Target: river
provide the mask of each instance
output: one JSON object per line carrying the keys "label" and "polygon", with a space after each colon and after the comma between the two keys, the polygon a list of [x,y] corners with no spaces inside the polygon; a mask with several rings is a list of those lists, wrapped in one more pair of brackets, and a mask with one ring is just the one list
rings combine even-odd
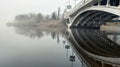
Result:
{"label": "river", "polygon": [[[49,32],[45,31],[38,30],[33,28],[33,29],[28,28],[14,27],[10,27],[6,25],[6,22],[10,21],[8,20],[0,20],[1,21],[0,28],[0,67],[71,67],[71,65],[78,67],[82,65],[76,56],[73,52],[73,51],[69,45],[69,44],[62,33]],[[70,61],[70,56],[73,56],[71,55],[75,56],[75,61]],[[65,48],[66,45],[68,45],[68,48]]]}
{"label": "river", "polygon": [[119,67],[120,65],[120,32],[118,31],[105,31],[90,29],[72,29],[56,31],[42,30],[35,27],[26,27],[8,26],[6,23],[10,21],[12,21],[14,20],[6,16],[1,16],[0,22],[0,67]]}

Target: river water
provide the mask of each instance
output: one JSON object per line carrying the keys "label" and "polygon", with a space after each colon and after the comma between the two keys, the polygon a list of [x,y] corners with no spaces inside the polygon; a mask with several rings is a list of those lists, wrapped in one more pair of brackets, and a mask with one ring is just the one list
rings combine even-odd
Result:
{"label": "river water", "polygon": [[0,67],[119,67],[120,65],[120,32],[118,31],[104,31],[89,29],[70,29],[57,32],[40,30],[33,27],[32,28],[26,27],[19,27],[13,26],[11,27],[6,24],[7,22],[12,21],[12,19],[8,19],[7,15],[3,17],[5,18],[1,17],[0,22],[1,22],[0,25]]}
{"label": "river water", "polygon": [[[50,32],[33,29],[25,28],[14,27],[10,27],[6,25],[7,20],[1,20],[0,29],[0,67],[69,67],[73,66],[77,67],[81,66],[81,63],[76,56],[73,51],[63,34],[61,33]],[[75,56],[75,61],[73,58],[73,61],[70,61],[70,56]],[[68,46],[66,49],[66,45]]]}
{"label": "river water", "polygon": [[[118,31],[104,31],[89,29],[70,29],[58,32],[48,31],[46,31],[34,28],[24,27],[18,27],[14,26],[10,27],[5,23],[1,23],[0,26],[0,67],[108,67],[119,66],[120,62],[120,32]],[[5,21],[0,20],[3,22]]]}

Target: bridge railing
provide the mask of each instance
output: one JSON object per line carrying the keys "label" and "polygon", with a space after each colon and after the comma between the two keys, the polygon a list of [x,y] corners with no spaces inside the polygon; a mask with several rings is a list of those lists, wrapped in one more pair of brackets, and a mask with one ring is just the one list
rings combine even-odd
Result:
{"label": "bridge railing", "polygon": [[[100,6],[104,6],[112,8],[118,8],[116,9],[120,8],[120,4],[117,6],[109,5],[111,4],[107,5],[109,4],[107,3],[103,5],[101,2],[102,1],[96,0],[85,0],[83,1],[84,0],[80,1],[73,9],[70,10],[72,11],[67,12],[65,15],[65,17],[70,17],[76,15],[78,11],[79,12],[81,10],[83,10],[88,7],[94,5],[94,7],[96,3],[96,7],[97,5]],[[96,1],[97,2],[95,2],[95,1]],[[119,2],[120,2],[120,1],[119,0]]]}
{"label": "bridge railing", "polygon": [[87,2],[88,1],[90,0],[85,1],[85,2],[82,0],[80,2],[71,9],[72,10],[64,13],[66,18],[68,15],[69,17],[69,15],[78,9],[79,9],[80,4],[81,6]]}
{"label": "bridge railing", "polygon": [[73,15],[77,12],[79,12],[79,11],[84,9],[87,8],[87,7],[92,5],[93,4],[89,5],[88,4],[99,0],[88,0],[84,2],[82,2],[82,1],[77,4],[72,10],[71,8],[71,11],[65,14],[65,17],[67,17],[71,15]]}
{"label": "bridge railing", "polygon": [[83,1],[85,0],[81,0],[77,5],[76,4],[72,10],[73,10],[77,9],[81,4],[81,6],[90,0],[85,1],[87,0]]}

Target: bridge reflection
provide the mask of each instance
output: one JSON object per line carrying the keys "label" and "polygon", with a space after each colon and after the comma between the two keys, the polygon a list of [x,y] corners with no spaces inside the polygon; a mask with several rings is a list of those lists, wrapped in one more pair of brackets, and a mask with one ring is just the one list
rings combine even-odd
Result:
{"label": "bridge reflection", "polygon": [[120,65],[120,45],[118,43],[114,42],[114,38],[116,40],[114,37],[110,39],[109,37],[113,35],[113,36],[117,35],[115,36],[119,36],[118,32],[116,35],[115,33],[113,34],[110,32],[101,31],[97,30],[93,30],[77,29],[71,29],[71,31],[67,33],[67,36],[66,36],[69,42],[70,42],[73,49],[76,54],[80,60],[83,64],[83,67],[119,67]]}

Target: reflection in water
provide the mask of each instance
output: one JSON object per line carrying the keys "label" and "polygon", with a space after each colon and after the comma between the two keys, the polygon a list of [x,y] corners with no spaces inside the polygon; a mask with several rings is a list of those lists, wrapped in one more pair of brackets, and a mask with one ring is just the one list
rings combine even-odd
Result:
{"label": "reflection in water", "polygon": [[[64,63],[68,62],[69,63],[67,67],[119,67],[120,65],[120,42],[119,44],[120,38],[120,33],[118,32],[116,33],[115,31],[114,33],[109,31],[105,32],[107,31],[94,30],[88,29],[72,29],[68,32],[64,30],[56,31],[44,30],[34,27],[24,27],[14,26],[16,33],[22,35],[27,36],[31,38],[40,38],[44,36],[51,36],[53,40],[56,40],[56,42],[61,44],[62,41],[63,46],[65,53],[67,61],[64,61]],[[58,51],[59,49],[54,50],[58,53]],[[61,36],[63,39],[64,40],[61,40]],[[67,39],[64,39],[65,37]],[[59,65],[59,63],[56,64]],[[52,46],[53,47],[56,45]],[[56,62],[58,61],[57,59]],[[54,65],[53,67],[55,67]],[[59,59],[60,61],[60,58]],[[55,65],[55,62],[54,63]]]}
{"label": "reflection in water", "polygon": [[[40,56],[35,58],[35,60],[31,61],[31,62],[30,64],[28,60],[34,59],[33,57],[26,60],[26,62],[23,59],[19,61],[24,63],[22,63],[22,64],[18,62],[18,66],[24,65],[22,66],[28,65],[30,67],[31,64],[31,66],[35,65],[35,67],[41,66],[45,67],[49,67],[47,66],[52,67],[77,67],[81,66],[81,64],[76,56],[72,50],[71,47],[64,37],[65,29],[58,29],[56,32],[53,28],[53,30],[48,30],[44,29],[44,30],[34,26],[33,27],[31,26],[25,26],[27,27],[13,25],[14,29],[15,27],[15,32],[20,35],[23,35],[29,37],[33,39],[33,43],[35,40],[35,38],[39,38],[37,39],[40,40],[45,37],[47,38],[45,40],[47,41],[43,41],[47,43],[48,44],[40,44],[43,42],[37,43],[41,46],[44,46],[42,45],[46,46],[46,48],[36,47],[38,48],[42,51],[38,51],[43,53],[40,54],[44,54],[43,55],[47,53],[51,55],[45,55],[44,59],[43,57]],[[33,53],[35,51],[32,49],[29,50],[28,48],[28,51],[33,51],[28,53],[31,53],[32,55],[32,52],[35,56],[37,55]],[[13,61],[12,65],[15,66],[16,63]],[[54,40],[58,43],[57,44],[51,41]],[[53,48],[55,49],[47,48],[48,46]],[[40,59],[42,58],[42,60],[36,60],[36,58]],[[49,41],[49,40],[50,36],[52,40]],[[61,47],[63,43],[63,48],[61,48]],[[53,50],[55,51],[51,52],[49,51]],[[34,47],[37,45],[34,45],[33,48],[35,49]],[[56,53],[54,56],[53,52]],[[64,52],[65,54],[65,59],[64,56]],[[52,59],[50,58],[48,57],[52,57]],[[49,63],[47,62],[52,61]],[[23,54],[25,52],[24,50]],[[26,63],[27,61],[29,63]],[[47,63],[44,62],[46,61]],[[49,36],[47,37],[45,36]],[[31,43],[30,45],[32,45]],[[47,50],[48,52],[46,52]],[[24,59],[26,59],[25,57]],[[9,65],[9,63],[7,64]],[[53,44],[55,45],[52,45]],[[49,46],[50,45],[52,46]],[[56,61],[53,61],[54,60]],[[11,67],[11,64],[10,66]]]}
{"label": "reflection in water", "polygon": [[107,37],[118,44],[119,46],[120,44],[120,32],[117,32],[113,33],[115,32],[110,33],[112,32],[107,32]]}
{"label": "reflection in water", "polygon": [[[53,39],[57,38],[57,42],[59,43],[59,34],[63,34],[65,31],[65,29],[53,29],[55,28],[50,29],[46,29],[42,28],[42,29],[38,27],[29,25],[27,26],[22,26],[14,25],[10,25],[13,26],[15,28],[15,32],[18,34],[26,36],[32,38],[38,38],[38,39],[44,36],[46,35],[44,34],[49,35],[50,34],[52,38]],[[56,32],[56,30],[57,30],[57,31]]]}
{"label": "reflection in water", "polygon": [[19,34],[27,36],[31,38],[37,38],[35,37],[40,38],[45,35],[43,33],[43,32],[39,30],[34,28],[24,27],[15,27],[15,30],[17,34]]}
{"label": "reflection in water", "polygon": [[[69,32],[69,36],[68,34],[67,32],[67,34],[68,36],[67,36],[66,36],[68,40],[68,41],[72,43],[71,45],[73,49],[82,62],[84,62],[83,64],[84,66],[82,67],[87,67],[84,65],[87,65],[89,67],[119,67],[120,65],[120,46],[115,42],[113,41],[116,40],[114,41],[118,40],[118,38],[113,36],[115,36],[115,34],[97,30],[92,30],[88,29],[90,30],[82,29],[72,29],[70,34]],[[109,35],[111,35],[114,37],[111,39],[109,39]],[[120,35],[120,34],[116,34],[119,35]]]}

